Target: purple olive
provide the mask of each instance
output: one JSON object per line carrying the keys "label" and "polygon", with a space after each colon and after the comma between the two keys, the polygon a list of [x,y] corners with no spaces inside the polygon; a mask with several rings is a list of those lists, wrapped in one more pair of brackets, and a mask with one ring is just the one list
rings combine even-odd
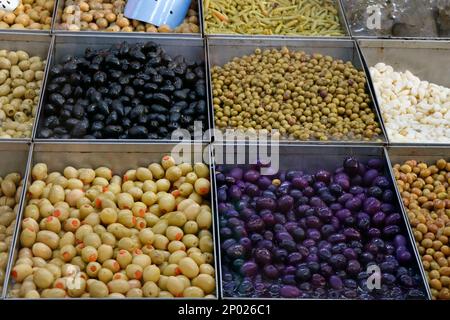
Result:
{"label": "purple olive", "polygon": [[256,275],[258,271],[258,267],[257,264],[252,261],[247,261],[249,262],[245,262],[241,267],[240,271],[244,276],[248,277],[252,277]]}
{"label": "purple olive", "polygon": [[259,248],[255,250],[254,256],[257,263],[261,265],[266,265],[271,263],[272,259],[272,257],[269,251],[270,250],[268,250],[264,248]]}
{"label": "purple olive", "polygon": [[374,185],[382,189],[386,189],[390,187],[391,184],[390,183],[388,179],[384,176],[378,176],[372,181],[372,185]]}
{"label": "purple olive", "polygon": [[308,197],[311,197],[315,195],[315,193],[314,188],[313,188],[309,186],[307,187],[303,190],[303,194]]}
{"label": "purple olive", "polygon": [[338,211],[337,211],[335,215],[340,221],[344,221],[346,218],[351,216],[352,214],[350,210],[348,209],[342,209]]}
{"label": "purple olive", "polygon": [[343,283],[341,279],[337,276],[334,275],[329,278],[329,283],[332,288],[337,290],[341,290],[343,287]]}
{"label": "purple olive", "polygon": [[260,176],[260,174],[258,171],[254,170],[247,170],[243,175],[243,179],[248,182],[254,183],[257,182]]}
{"label": "purple olive", "polygon": [[294,253],[290,253],[287,258],[287,262],[291,265],[297,266],[301,262],[303,258],[301,254],[298,252],[292,252]]}
{"label": "purple olive", "polygon": [[383,231],[383,235],[389,238],[391,238],[400,233],[400,227],[396,225],[391,225],[384,227],[382,233]]}
{"label": "purple olive", "polygon": [[319,218],[315,216],[310,216],[306,217],[306,226],[310,228],[314,228],[316,229],[320,228],[322,224]]}
{"label": "purple olive", "polygon": [[344,193],[343,195],[338,198],[338,202],[343,205],[345,205],[346,202],[353,198],[353,195],[349,193]]}
{"label": "purple olive", "polygon": [[329,184],[331,180],[331,173],[325,170],[319,170],[315,175],[315,177],[316,181],[320,181],[324,183]]}
{"label": "purple olive", "polygon": [[373,182],[379,175],[379,174],[378,170],[373,169],[369,169],[371,170],[366,171],[363,177],[363,182],[365,186],[371,186]]}
{"label": "purple olive", "polygon": [[374,169],[381,170],[383,167],[383,161],[380,159],[370,159],[367,163],[368,167],[372,169]]}
{"label": "purple olive", "polygon": [[402,246],[401,246],[397,248],[396,253],[396,257],[399,262],[405,264],[403,263],[407,263],[411,261],[412,257],[411,253],[408,251],[406,247]]}
{"label": "purple olive", "polygon": [[380,229],[376,228],[370,228],[367,233],[370,238],[377,238],[381,236],[381,232]]}
{"label": "purple olive", "polygon": [[364,202],[363,207],[364,211],[368,213],[369,214],[374,214],[379,211],[380,211],[381,205],[380,201],[377,199],[373,197],[368,197]]}
{"label": "purple olive", "polygon": [[307,229],[306,233],[306,237],[315,241],[319,241],[321,238],[321,233],[316,229]]}
{"label": "purple olive", "polygon": [[250,220],[246,223],[247,230],[251,232],[262,232],[265,226],[264,222],[259,216],[255,215],[256,216],[252,216]]}
{"label": "purple olive", "polygon": [[382,212],[380,211],[376,213],[372,216],[372,223],[376,226],[380,226],[384,224],[384,219],[385,221],[386,215]]}
{"label": "purple olive", "polygon": [[396,235],[394,239],[394,243],[396,247],[405,247],[407,242],[405,237],[402,235]]}
{"label": "purple olive", "polygon": [[301,295],[301,291],[296,287],[291,285],[285,285],[281,287],[280,292],[280,296],[284,298],[297,298]]}
{"label": "purple olive", "polygon": [[329,207],[330,210],[334,211],[338,211],[342,209],[344,207],[341,204],[336,202],[336,203],[331,204]]}
{"label": "purple olive", "polygon": [[388,190],[384,190],[382,197],[382,199],[386,204],[388,203],[392,203],[394,201],[395,197],[394,192],[392,190],[386,189]]}
{"label": "purple olive", "polygon": [[351,211],[354,212],[358,211],[361,208],[362,202],[360,199],[355,197],[349,200],[345,203],[345,207]]}
{"label": "purple olive", "polygon": [[361,270],[361,266],[358,260],[354,259],[348,261],[346,269],[347,273],[348,273],[351,275],[357,275]]}
{"label": "purple olive", "polygon": [[227,256],[233,259],[238,259],[242,257],[243,257],[245,251],[242,245],[238,244],[233,244],[235,245],[232,245],[226,249]]}
{"label": "purple olive", "polygon": [[242,194],[241,189],[236,185],[232,185],[228,190],[228,196],[229,196],[231,200],[235,200],[236,201],[240,199]]}
{"label": "purple olive", "polygon": [[348,259],[352,260],[356,260],[358,255],[357,255],[356,251],[352,248],[345,248],[343,252],[343,255]]}
{"label": "purple olive", "polygon": [[322,207],[315,210],[317,211],[317,215],[320,219],[321,221],[325,222],[329,222],[333,216],[333,212],[328,208],[326,207]]}
{"label": "purple olive", "polygon": [[343,232],[347,240],[357,240],[361,239],[361,235],[359,231],[353,228],[346,228]]}
{"label": "purple olive", "polygon": [[385,220],[385,224],[388,225],[396,225],[400,224],[400,223],[402,219],[401,215],[398,213],[391,213]]}
{"label": "purple olive", "polygon": [[276,203],[274,199],[269,198],[265,197],[261,197],[256,200],[256,209],[259,210],[265,209],[274,210],[276,209]]}
{"label": "purple olive", "polygon": [[345,159],[343,163],[344,170],[348,175],[352,176],[357,174],[359,170],[359,164],[358,160],[352,157],[349,157]]}
{"label": "purple olive", "polygon": [[292,209],[294,204],[294,200],[291,196],[287,195],[283,196],[278,200],[278,209],[282,212],[286,212]]}
{"label": "purple olive", "polygon": [[297,189],[303,190],[309,186],[308,180],[303,177],[294,177],[291,181],[291,183],[294,188],[299,188]]}
{"label": "purple olive", "polygon": [[253,197],[258,196],[260,195],[260,191],[257,185],[251,183],[247,184],[247,185],[245,189],[245,193],[250,196]]}
{"label": "purple olive", "polygon": [[235,167],[231,169],[229,173],[229,176],[232,177],[236,180],[241,180],[243,177],[243,173],[244,173],[243,169],[238,167]]}
{"label": "purple olive", "polygon": [[279,275],[279,272],[277,268],[273,265],[268,264],[263,267],[263,272],[265,276],[271,279],[277,279]]}
{"label": "purple olive", "polygon": [[329,242],[334,243],[345,242],[346,240],[346,239],[345,235],[338,233],[334,234],[327,238]]}
{"label": "purple olive", "polygon": [[384,212],[385,213],[392,213],[394,211],[394,207],[390,204],[388,203],[384,203],[380,206],[380,210]]}
{"label": "purple olive", "polygon": [[325,287],[326,283],[326,279],[322,276],[321,275],[316,273],[312,275],[311,282],[312,286],[316,288],[320,288]]}

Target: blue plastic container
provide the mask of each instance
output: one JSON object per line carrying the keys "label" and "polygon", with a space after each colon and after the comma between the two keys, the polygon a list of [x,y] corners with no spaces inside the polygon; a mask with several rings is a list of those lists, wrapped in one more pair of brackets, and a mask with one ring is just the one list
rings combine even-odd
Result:
{"label": "blue plastic container", "polygon": [[156,26],[167,25],[174,29],[182,23],[189,9],[192,0],[128,0],[124,13],[125,17],[152,24]]}

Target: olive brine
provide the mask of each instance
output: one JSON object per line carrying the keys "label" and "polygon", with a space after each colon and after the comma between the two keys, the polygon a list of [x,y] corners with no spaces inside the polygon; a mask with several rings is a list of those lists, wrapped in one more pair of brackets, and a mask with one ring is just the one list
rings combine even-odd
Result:
{"label": "olive brine", "polygon": [[[383,161],[374,158],[365,163],[351,157],[345,159],[343,166],[332,172],[321,170],[311,174],[297,170],[281,171],[275,176],[262,176],[257,168],[224,167],[218,169],[216,176],[218,187],[217,191],[222,255],[222,273],[224,296],[272,298],[367,299],[425,299],[424,286],[411,250],[411,245],[404,236],[405,230],[390,180],[383,175]],[[381,273],[380,287],[371,290],[370,267],[378,267]]]}
{"label": "olive brine", "polygon": [[124,41],[107,49],[97,49],[87,48],[83,57],[67,56],[60,63],[52,66],[49,72],[49,79],[46,89],[46,100],[43,107],[43,113],[38,133],[38,138],[75,139],[171,139],[171,133],[178,128],[186,129],[193,133],[195,121],[202,121],[204,129],[207,125],[206,85],[205,78],[204,63],[192,61],[182,56],[171,56],[159,45],[153,42],[131,44]]}

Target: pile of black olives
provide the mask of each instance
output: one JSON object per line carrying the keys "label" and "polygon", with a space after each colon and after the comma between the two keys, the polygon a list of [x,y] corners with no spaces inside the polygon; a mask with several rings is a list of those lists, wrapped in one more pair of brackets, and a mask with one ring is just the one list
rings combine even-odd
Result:
{"label": "pile of black olives", "polygon": [[178,129],[186,129],[193,134],[194,121],[202,121],[203,129],[207,127],[206,85],[204,64],[188,60],[182,56],[171,57],[160,45],[153,42],[131,44],[124,41],[107,49],[97,49],[87,48],[83,57],[66,56],[60,63],[51,67],[49,77],[38,138],[73,139],[171,139],[171,133]]}

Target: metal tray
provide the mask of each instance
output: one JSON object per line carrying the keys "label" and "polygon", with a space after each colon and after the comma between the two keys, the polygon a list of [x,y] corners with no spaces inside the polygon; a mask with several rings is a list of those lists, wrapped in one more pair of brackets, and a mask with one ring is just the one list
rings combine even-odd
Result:
{"label": "metal tray", "polygon": [[30,33],[34,35],[34,36],[39,35],[50,35],[52,32],[56,14],[55,15],[58,0],[55,0],[53,11],[52,20],[51,24],[50,29],[46,30],[37,30],[25,28],[23,29],[0,29],[0,34],[9,34],[14,35],[18,33]]}
{"label": "metal tray", "polygon": [[262,39],[269,38],[273,38],[277,39],[282,38],[293,38],[298,39],[302,38],[307,39],[324,39],[328,38],[333,39],[350,39],[350,30],[349,30],[343,8],[340,0],[335,0],[338,13],[341,27],[344,35],[338,36],[309,36],[300,34],[294,35],[264,35],[242,34],[230,34],[224,33],[220,34],[208,33],[207,34],[206,27],[204,7],[202,13],[204,35],[209,38],[220,37],[228,37],[232,38],[237,37],[251,37],[255,39],[261,38]]}
{"label": "metal tray", "polygon": [[[29,149],[30,149],[29,145],[25,142],[2,142],[0,145],[0,177],[10,173],[15,172],[20,173],[25,184],[27,174],[27,166],[30,154]],[[16,218],[15,222],[16,230],[19,223],[19,218],[25,193],[26,188],[24,187],[21,193],[20,200],[18,204],[19,208],[19,213]],[[2,299],[6,293],[6,285],[4,286],[0,281],[0,299]],[[8,277],[8,267],[9,263],[6,264],[5,271],[5,285]],[[8,255],[9,256],[8,261],[10,261],[11,257],[11,248],[9,248]],[[13,234],[13,242],[11,243],[11,247],[13,246],[14,240],[15,231]]]}
{"label": "metal tray", "polygon": [[[450,88],[450,78],[448,74],[448,69],[442,66],[448,65],[448,56],[450,53],[450,42],[440,41],[416,41],[394,40],[376,40],[362,39],[357,41],[359,47],[366,66],[366,73],[370,80],[370,83],[373,87],[373,83],[369,68],[380,62],[391,65],[395,71],[403,72],[408,70],[421,79],[443,86]],[[391,141],[386,130],[386,136],[390,145],[410,145],[419,146],[425,142],[411,142],[407,143]],[[382,112],[380,99],[377,96],[376,91],[372,86],[372,91],[381,115]],[[443,143],[427,141],[427,145],[448,145],[448,143]],[[381,116],[381,120],[385,126],[383,117]]]}
{"label": "metal tray", "polygon": [[415,41],[424,40],[438,40],[445,41],[450,40],[450,36],[419,36],[411,37],[403,36],[374,35],[370,35],[367,31],[363,33],[355,32],[352,28],[350,24],[350,17],[348,16],[348,12],[346,0],[340,0],[342,10],[346,20],[349,33],[353,39],[394,39],[399,40],[403,39],[406,40],[417,40]]}
{"label": "metal tray", "polygon": [[[275,48],[278,49],[285,46],[291,49],[300,50],[309,53],[320,53],[329,55],[336,59],[341,59],[345,61],[351,61],[356,68],[360,70],[364,70],[362,57],[360,55],[356,42],[352,40],[334,39],[285,39],[242,37],[216,37],[207,39],[208,55],[208,67],[210,71],[213,66],[222,66],[236,57],[240,57],[244,55],[252,54],[256,48],[269,49]],[[318,141],[316,140],[304,141],[288,139],[280,139],[280,142],[285,143],[338,144],[342,144],[383,145],[386,141],[386,135],[379,111],[376,107],[374,96],[370,84],[365,87],[373,102],[371,105],[382,131],[379,141],[346,140],[338,141]],[[214,110],[212,101],[213,97],[211,72],[208,72],[209,76],[211,115],[211,124],[215,129]],[[366,73],[367,83],[369,83],[369,78]]]}
{"label": "metal tray", "polygon": [[[392,184],[395,184],[395,180],[389,168],[389,161],[383,147],[369,146],[348,146],[296,145],[279,145],[279,150],[274,149],[275,155],[279,154],[279,165],[280,169],[292,169],[301,170],[306,168],[305,172],[313,172],[322,169],[334,170],[342,165],[342,161],[348,156],[353,156],[363,162],[375,157],[383,160],[384,164],[384,172]],[[420,290],[428,295],[428,299],[431,299],[427,290],[426,279],[424,275],[419,255],[415,249],[414,242],[407,218],[403,213],[403,219],[401,223],[402,233],[407,239],[408,243],[408,249],[414,251],[414,257],[411,265],[421,277]],[[216,143],[212,145],[215,156],[221,149],[226,156],[231,150],[236,159],[245,159],[242,165],[255,164],[244,157],[249,153],[244,144],[237,144],[231,149],[226,149],[228,145]],[[247,300],[260,298],[227,297],[223,295],[222,278],[222,266],[221,268],[220,281],[220,289],[224,299],[238,299]],[[216,224],[219,230],[219,224],[218,201],[216,201]],[[394,203],[398,212],[401,208],[401,201],[398,197]],[[217,245],[220,246],[220,233],[217,229]],[[235,164],[227,161],[224,166],[235,166]],[[221,266],[222,262],[221,255],[218,253],[218,259]],[[214,185],[216,191],[218,185]],[[220,253],[222,251],[215,249]],[[321,161],[317,161],[320,157]]]}
{"label": "metal tray", "polygon": [[[34,145],[33,149],[28,160],[28,165],[27,178],[24,186],[24,190],[32,183],[31,172],[32,167],[37,163],[42,162],[48,164],[49,172],[56,171],[62,172],[66,166],[73,166],[76,168],[94,168],[102,166],[107,166],[116,174],[123,175],[127,169],[136,168],[140,166],[147,166],[153,162],[159,162],[163,156],[177,151],[173,149],[176,146],[185,150],[190,157],[191,163],[200,162],[207,164],[211,164],[211,149],[209,145],[205,144],[193,144],[187,143],[180,145],[165,143],[147,145],[137,144],[118,144],[96,143],[83,144],[73,143],[39,143]],[[12,298],[8,296],[9,292],[14,284],[14,280],[9,276],[16,260],[18,252],[20,248],[19,238],[21,230],[21,224],[17,223],[16,231],[13,242],[14,248],[10,257],[5,280],[5,298],[23,300],[22,298]],[[217,255],[215,250],[214,255],[214,260],[216,287],[215,295],[217,300],[219,294],[218,283],[219,265],[217,261]],[[213,223],[211,229],[213,236],[214,248],[217,241],[215,214],[212,210],[213,218]],[[20,213],[17,218],[19,222],[22,221],[23,211],[27,203],[25,196],[26,192],[25,190]],[[215,197],[212,191],[210,195],[211,209],[214,210]],[[210,165],[210,179],[212,179],[213,171]],[[152,298],[139,298],[136,300],[148,299],[152,300]],[[95,298],[85,298],[92,301]]]}
{"label": "metal tray", "polygon": [[[27,52],[31,55],[36,55],[47,61],[47,63],[44,69],[44,73],[45,75],[49,59],[52,38],[48,35],[44,34],[36,34],[28,32],[20,32],[16,31],[15,33],[0,33],[0,49],[15,50],[23,50]],[[31,142],[32,137],[34,133],[37,116],[39,111],[44,89],[46,76],[44,77],[41,88],[39,102],[37,107],[37,111],[32,130],[32,136],[28,138],[12,138],[10,139],[0,138],[0,142],[5,141]]]}
{"label": "metal tray", "polygon": [[[392,177],[394,177],[393,168],[394,164],[401,164],[412,159],[430,164],[442,158],[446,159],[450,159],[450,149],[446,148],[421,146],[416,147],[397,146],[386,148],[386,156],[390,166],[389,168],[391,172]],[[407,224],[413,243],[416,243],[414,239],[412,228],[409,223],[408,214],[408,210],[403,203],[403,201],[400,201],[402,209],[406,218]],[[421,262],[420,253],[419,255],[417,246],[413,246],[420,261],[420,267],[426,283],[427,283],[427,278],[426,273]],[[398,198],[402,199],[397,185],[395,182],[395,187]],[[429,293],[429,297],[431,298],[431,292],[430,287],[426,287]]]}
{"label": "metal tray", "polygon": [[52,28],[52,33],[57,34],[81,34],[85,33],[93,37],[104,35],[110,35],[112,34],[121,35],[125,37],[131,37],[135,36],[139,37],[146,36],[151,36],[151,35],[159,37],[161,36],[168,37],[190,37],[201,38],[203,33],[203,21],[201,4],[202,0],[193,0],[193,2],[197,2],[198,8],[197,7],[198,12],[199,32],[197,33],[161,33],[139,32],[119,32],[97,31],[82,30],[78,31],[73,31],[65,30],[60,27],[62,14],[65,7],[65,0],[58,0],[55,10],[54,20]]}
{"label": "metal tray", "polygon": [[[180,54],[191,60],[205,62],[205,72],[207,72],[206,61],[206,50],[203,39],[188,37],[183,38],[181,37],[155,37],[142,34],[138,37],[128,37],[122,34],[103,34],[99,37],[94,37],[89,33],[83,33],[81,32],[75,35],[71,34],[54,36],[54,44],[51,50],[46,75],[46,79],[48,79],[50,67],[60,62],[66,55],[83,55],[87,47],[96,49],[103,48],[107,48],[114,44],[126,41],[129,43],[134,43],[152,41],[161,45],[165,49],[167,53],[175,56]],[[37,132],[40,128],[44,119],[42,109],[48,95],[45,89],[41,103],[41,107],[38,111],[37,124],[37,128],[33,135],[33,141],[42,142],[50,141],[67,142],[78,142],[82,143],[99,141],[121,143],[170,143],[176,140],[152,139],[128,139],[124,140],[114,139],[88,139],[46,139],[38,138]],[[208,143],[211,139],[209,129],[212,123],[208,123],[208,128],[203,128],[203,136],[197,140]],[[210,112],[210,108],[208,104],[209,98],[209,88],[208,80],[205,78],[206,86],[207,117],[211,119]]]}

